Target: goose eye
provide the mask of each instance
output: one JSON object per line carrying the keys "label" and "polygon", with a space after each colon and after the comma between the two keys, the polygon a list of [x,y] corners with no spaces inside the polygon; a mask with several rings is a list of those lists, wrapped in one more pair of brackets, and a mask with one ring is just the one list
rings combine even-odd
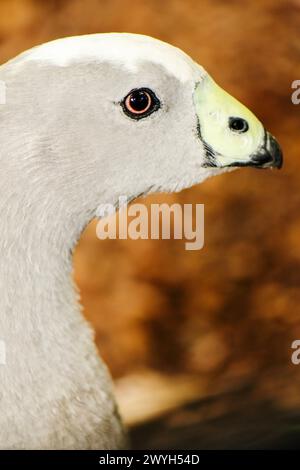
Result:
{"label": "goose eye", "polygon": [[141,88],[132,90],[124,99],[121,103],[123,110],[125,114],[134,119],[140,119],[144,117],[148,116],[155,111],[160,107],[160,103],[158,99],[152,90],[145,88]]}
{"label": "goose eye", "polygon": [[229,128],[234,132],[239,133],[243,133],[248,131],[249,127],[248,122],[245,120],[241,118],[232,117],[230,118],[229,119]]}

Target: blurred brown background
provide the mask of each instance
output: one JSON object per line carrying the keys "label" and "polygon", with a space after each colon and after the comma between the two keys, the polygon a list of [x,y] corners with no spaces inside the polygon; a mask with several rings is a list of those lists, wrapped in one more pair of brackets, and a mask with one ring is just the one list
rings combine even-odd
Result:
{"label": "blurred brown background", "polygon": [[300,0],[226,1],[216,0],[0,0],[0,63],[29,47],[58,37],[96,32],[125,31],[151,35],[180,47],[206,68],[219,84],[251,108],[278,139],[284,149],[285,165],[281,171],[242,170],[213,179],[178,195],[154,196],[146,200],[205,204],[205,248],[200,251],[185,251],[183,241],[98,241],[93,223],[88,227],[75,254],[75,277],[80,287],[86,315],[95,327],[97,344],[114,377],[124,419],[131,425],[134,446],[186,448],[297,446],[300,441],[300,367],[291,363],[291,342],[300,338],[300,189],[300,107],[291,103],[291,82],[300,78]]}

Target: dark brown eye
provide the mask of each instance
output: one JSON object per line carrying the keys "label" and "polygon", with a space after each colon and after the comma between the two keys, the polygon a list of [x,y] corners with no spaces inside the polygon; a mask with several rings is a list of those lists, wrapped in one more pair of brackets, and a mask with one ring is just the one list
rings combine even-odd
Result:
{"label": "dark brown eye", "polygon": [[151,113],[155,111],[160,107],[160,103],[153,91],[147,88],[139,88],[131,91],[124,99],[121,103],[123,110],[125,114],[134,119],[140,119],[150,115]]}

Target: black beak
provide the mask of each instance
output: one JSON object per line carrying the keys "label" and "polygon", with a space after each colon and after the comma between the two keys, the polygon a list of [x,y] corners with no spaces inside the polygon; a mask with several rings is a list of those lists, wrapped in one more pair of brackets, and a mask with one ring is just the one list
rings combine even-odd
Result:
{"label": "black beak", "polygon": [[260,148],[258,152],[251,157],[249,164],[257,168],[274,168],[281,169],[283,162],[283,155],[280,147],[278,143],[274,137],[270,133],[266,132],[265,135],[265,140],[264,145]]}

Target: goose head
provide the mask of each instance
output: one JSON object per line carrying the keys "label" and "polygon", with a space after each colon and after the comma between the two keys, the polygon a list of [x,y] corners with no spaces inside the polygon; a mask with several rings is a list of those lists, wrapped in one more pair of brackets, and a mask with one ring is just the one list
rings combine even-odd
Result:
{"label": "goose head", "polygon": [[[250,111],[218,86],[204,69],[180,50],[160,41],[140,35],[112,33],[73,37],[53,41],[27,51],[5,65],[4,79],[7,85],[7,104],[3,108],[7,123],[11,119],[13,124],[2,129],[11,150],[8,164],[18,170],[26,195],[30,194],[33,183],[64,201],[69,211],[79,207],[95,211],[100,203],[111,202],[122,194],[132,198],[145,193],[159,191],[177,191],[233,168],[244,166],[262,168],[281,167],[282,155],[278,143]],[[17,146],[20,150],[16,158],[14,150]]]}

